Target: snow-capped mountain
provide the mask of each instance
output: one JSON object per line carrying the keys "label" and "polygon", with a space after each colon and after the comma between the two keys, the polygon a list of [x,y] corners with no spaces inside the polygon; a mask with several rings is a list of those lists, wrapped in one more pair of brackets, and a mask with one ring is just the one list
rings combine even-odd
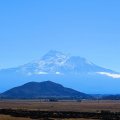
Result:
{"label": "snow-capped mountain", "polygon": [[49,51],[49,52],[39,59],[40,60],[30,62],[30,63],[17,67],[18,68],[4,69],[0,70],[0,86],[1,84],[0,92],[1,92],[12,87],[18,86],[19,84],[23,84],[30,81],[39,81],[51,80],[72,88],[83,92],[90,93],[120,93],[120,87],[119,89],[120,79],[120,74],[109,69],[104,68],[96,65],[93,63],[89,61],[84,58],[77,56],[73,56],[67,55],[57,51]]}
{"label": "snow-capped mountain", "polygon": [[29,63],[20,67],[21,68],[17,70],[22,70],[19,72],[22,72],[26,74],[27,75],[32,75],[39,74],[37,75],[46,74],[59,74],[63,75],[70,74],[83,74],[96,73],[100,74],[105,71],[108,72],[113,73],[113,71],[108,69],[103,68],[96,65],[89,61],[88,61],[84,58],[82,58],[78,56],[69,56],[57,51],[50,51],[39,60],[35,61],[31,63]]}

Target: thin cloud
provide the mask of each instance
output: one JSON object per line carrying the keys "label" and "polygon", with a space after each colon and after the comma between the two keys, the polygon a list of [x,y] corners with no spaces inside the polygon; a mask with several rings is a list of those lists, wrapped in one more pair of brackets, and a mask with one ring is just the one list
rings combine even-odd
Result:
{"label": "thin cloud", "polygon": [[99,74],[108,76],[114,78],[120,78],[120,74],[117,74],[105,72],[96,72]]}

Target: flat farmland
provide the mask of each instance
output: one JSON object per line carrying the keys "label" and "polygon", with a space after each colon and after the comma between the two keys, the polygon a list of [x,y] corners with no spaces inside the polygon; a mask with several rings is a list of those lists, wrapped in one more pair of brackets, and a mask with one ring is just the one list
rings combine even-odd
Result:
{"label": "flat farmland", "polygon": [[67,101],[49,102],[45,102],[38,100],[0,100],[0,120],[17,120],[15,119],[22,120],[63,120],[98,120],[105,119],[116,120],[120,119],[120,101],[104,100],[97,101],[93,100],[84,100],[81,102],[71,101]]}
{"label": "flat farmland", "polygon": [[5,108],[10,109],[8,108],[15,109],[21,109],[32,110],[49,111],[66,111],[83,112],[98,112],[102,110],[108,110],[112,112],[120,112],[120,101],[118,100],[115,101],[109,100],[102,101],[104,100],[98,101],[93,101],[95,100],[91,101],[85,100],[81,102],[69,101],[50,102],[42,102],[39,100],[1,100],[0,103],[0,107],[1,109]]}

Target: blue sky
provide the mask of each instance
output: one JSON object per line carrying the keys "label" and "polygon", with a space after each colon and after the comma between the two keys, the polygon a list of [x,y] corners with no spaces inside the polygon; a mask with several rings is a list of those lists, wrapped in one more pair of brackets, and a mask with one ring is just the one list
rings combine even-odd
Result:
{"label": "blue sky", "polygon": [[120,72],[120,22],[120,0],[2,0],[0,3],[0,68],[4,68],[13,67],[26,63],[30,61],[38,59],[44,54],[50,50],[56,50],[71,54],[72,55],[78,55],[84,57],[93,62],[104,67],[113,69]]}

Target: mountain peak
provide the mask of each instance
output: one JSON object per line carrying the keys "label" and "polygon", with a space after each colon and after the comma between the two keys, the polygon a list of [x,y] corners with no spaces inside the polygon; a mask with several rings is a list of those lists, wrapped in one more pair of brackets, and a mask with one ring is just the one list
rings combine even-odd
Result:
{"label": "mountain peak", "polygon": [[56,54],[64,54],[62,52],[55,50],[51,50],[46,53],[48,54],[53,54],[51,55]]}
{"label": "mountain peak", "polygon": [[[49,80],[47,81],[38,82],[32,81],[27,83],[22,86],[32,86],[37,87],[38,85],[41,86],[41,85],[45,87],[46,86],[50,87],[51,86],[61,86],[60,84],[53,82]],[[64,86],[62,86],[62,87],[63,87]]]}
{"label": "mountain peak", "polygon": [[18,87],[13,88],[3,93],[2,93],[0,97],[5,98],[40,98],[45,97],[43,98],[47,97],[46,98],[51,97],[55,97],[55,98],[57,97],[60,98],[58,97],[69,98],[67,97],[72,98],[70,97],[86,98],[90,96],[84,93],[82,93],[78,91],[68,88],[65,87],[60,84],[55,83],[51,81],[45,81],[43,82],[30,82]]}
{"label": "mountain peak", "polygon": [[48,59],[52,57],[56,57],[54,58],[60,57],[64,57],[68,56],[63,53],[55,50],[51,50],[43,56],[43,59]]}

